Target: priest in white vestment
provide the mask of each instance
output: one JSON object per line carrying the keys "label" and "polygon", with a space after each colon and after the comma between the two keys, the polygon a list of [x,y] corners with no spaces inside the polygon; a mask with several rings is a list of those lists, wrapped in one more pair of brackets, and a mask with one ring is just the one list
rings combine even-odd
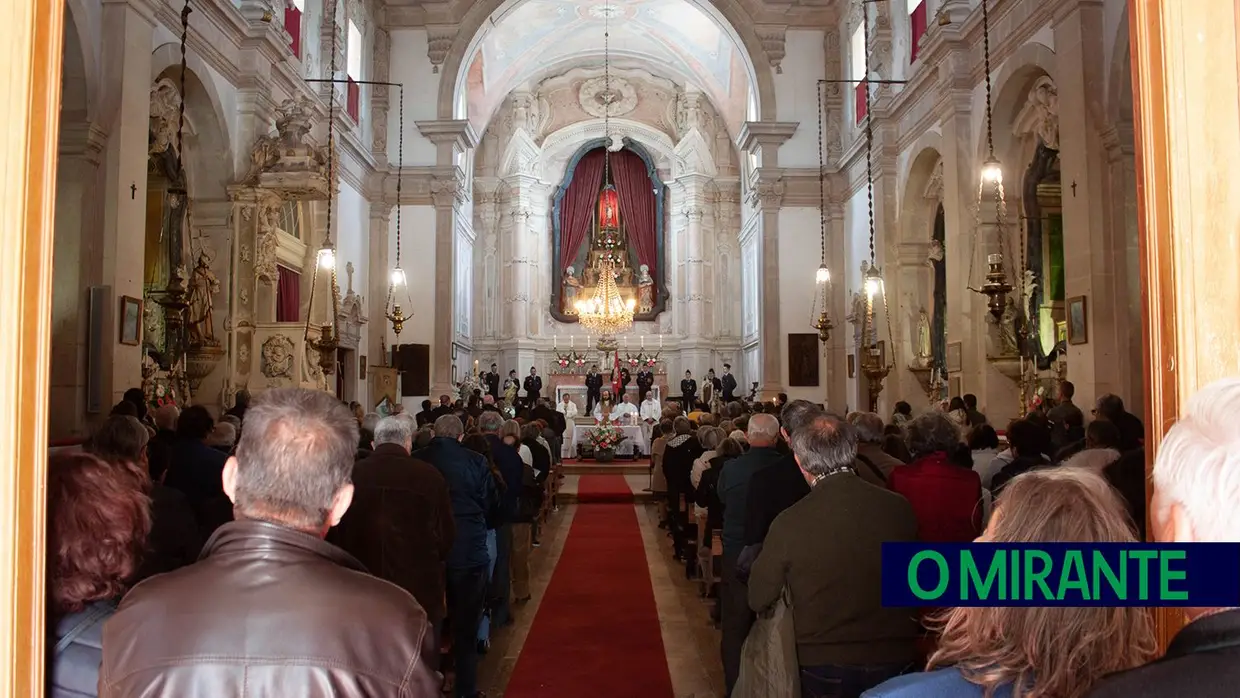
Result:
{"label": "priest in white vestment", "polygon": [[570,393],[564,392],[562,401],[557,406],[557,411],[564,415],[568,430],[572,428],[573,421],[578,415],[578,410],[577,405],[573,402]]}
{"label": "priest in white vestment", "polygon": [[648,423],[658,422],[662,414],[662,408],[658,400],[654,396],[652,391],[641,404],[639,413],[640,419]]}
{"label": "priest in white vestment", "polygon": [[637,406],[632,403],[630,395],[626,393],[621,396],[621,402],[616,405],[613,411],[613,418],[617,423],[624,424],[631,424],[637,421],[638,410]]}

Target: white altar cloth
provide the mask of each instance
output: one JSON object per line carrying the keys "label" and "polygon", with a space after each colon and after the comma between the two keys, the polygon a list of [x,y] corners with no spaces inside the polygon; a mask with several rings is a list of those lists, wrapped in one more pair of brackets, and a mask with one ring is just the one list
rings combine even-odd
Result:
{"label": "white altar cloth", "polygon": [[[649,454],[649,444],[643,424],[615,426],[627,437],[616,449],[617,455],[632,456],[635,448],[643,454]],[[595,429],[598,425],[577,424],[572,427],[569,453],[576,458],[578,444],[589,445],[588,436],[589,432]]]}

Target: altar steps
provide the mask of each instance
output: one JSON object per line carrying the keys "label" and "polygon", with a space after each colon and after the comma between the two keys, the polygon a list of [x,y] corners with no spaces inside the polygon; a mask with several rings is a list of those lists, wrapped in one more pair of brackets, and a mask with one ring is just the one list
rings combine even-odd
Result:
{"label": "altar steps", "polygon": [[646,475],[650,472],[649,467],[649,461],[644,459],[635,461],[619,460],[605,463],[592,460],[565,460],[562,467],[565,475]]}

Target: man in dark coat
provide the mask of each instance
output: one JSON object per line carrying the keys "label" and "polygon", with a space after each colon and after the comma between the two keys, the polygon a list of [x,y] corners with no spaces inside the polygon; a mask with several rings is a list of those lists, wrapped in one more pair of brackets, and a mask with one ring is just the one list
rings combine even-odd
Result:
{"label": "man in dark coat", "polygon": [[592,414],[594,406],[601,400],[601,390],[603,383],[603,378],[596,363],[589,370],[585,379],[585,383],[587,390],[587,401],[585,411],[586,415]]}
{"label": "man in dark coat", "polygon": [[402,588],[412,594],[425,611],[433,627],[438,631],[445,617],[445,565],[454,541],[455,529],[448,486],[442,474],[428,463],[410,457],[415,425],[406,415],[383,418],[375,428],[372,455],[356,463],[352,475],[354,493],[352,506],[328,538],[360,561],[369,572]]}
{"label": "man in dark coat", "polygon": [[737,383],[736,379],[731,373],[731,365],[726,363],[723,366],[724,372],[720,378],[721,396],[722,401],[726,404],[736,400],[735,391],[737,388]]}
{"label": "man in dark coat", "polygon": [[489,372],[486,377],[486,382],[487,394],[491,395],[494,400],[498,401],[500,396],[500,392],[501,377],[497,369],[497,364],[492,363]]}
{"label": "man in dark coat", "polygon": [[501,627],[508,622],[510,610],[512,535],[512,524],[517,514],[523,479],[524,464],[516,448],[505,443],[498,434],[504,422],[503,415],[487,411],[478,419],[479,429],[490,445],[492,458],[506,486],[501,498],[502,515],[496,530],[496,552],[494,573],[491,586],[492,597],[499,601],[492,612],[492,623]]}
{"label": "man in dark coat", "polygon": [[698,389],[697,382],[693,379],[691,371],[686,370],[684,379],[681,382],[682,402],[685,413],[691,412],[695,409]]}
{"label": "man in dark coat", "polygon": [[638,405],[644,402],[654,383],[654,375],[650,370],[648,366],[642,366],[639,370],[636,380],[638,391]]}
{"label": "man in dark coat", "polygon": [[526,405],[532,407],[540,397],[543,384],[541,376],[538,376],[535,367],[531,367],[530,373],[525,379],[523,385],[526,392]]}

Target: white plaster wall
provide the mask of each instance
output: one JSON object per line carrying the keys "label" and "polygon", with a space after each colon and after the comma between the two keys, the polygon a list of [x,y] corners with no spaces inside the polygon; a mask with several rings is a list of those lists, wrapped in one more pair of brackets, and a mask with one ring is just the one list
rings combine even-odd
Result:
{"label": "white plaster wall", "polygon": [[[366,297],[368,291],[369,275],[369,237],[370,229],[369,210],[370,206],[363,195],[346,183],[342,183],[338,197],[339,221],[335,242],[337,250],[338,282],[343,297],[349,290],[346,264],[352,263],[354,271],[352,288],[356,294]],[[363,326],[358,345],[357,355],[371,357],[366,329]],[[359,383],[357,393],[359,397],[367,397],[365,387]],[[382,318],[372,317],[371,322],[385,322]],[[355,376],[348,380],[357,380]]]}
{"label": "white plaster wall", "polygon": [[[435,298],[435,230],[436,212],[432,205],[399,206],[401,213],[402,242],[401,263],[406,272],[410,296],[413,302],[411,319],[405,322],[403,330],[398,339],[387,323],[387,346],[389,350],[397,343],[430,344],[430,358],[432,367],[438,351],[448,351],[448,347],[437,347],[434,342]],[[396,212],[394,208],[389,225],[389,259],[395,261],[395,236]],[[403,397],[402,402],[411,408],[415,407],[428,396]],[[409,304],[402,301],[402,310]]]}
{"label": "white plaster wall", "polygon": [[[404,85],[405,95],[404,134],[404,161],[406,165],[436,165],[436,146],[418,132],[415,122],[422,120],[435,120],[437,116],[437,98],[441,74],[433,72],[427,53],[427,31],[423,29],[395,29],[390,32],[391,57],[390,70],[390,81]],[[399,131],[398,96],[394,90],[391,97],[388,125],[388,157],[390,162],[396,163]]]}
{"label": "white plaster wall", "polygon": [[779,148],[779,163],[780,167],[817,167],[818,80],[825,78],[824,32],[820,30],[790,30],[786,32],[785,45],[786,55],[782,62],[783,73],[774,75],[778,121],[797,122],[800,126],[791,138]]}
{"label": "white plaster wall", "polygon": [[[785,207],[779,210],[779,241],[780,327],[785,335],[815,332],[810,326],[816,289],[815,274],[819,264],[819,212],[817,208]],[[811,387],[792,387],[789,382],[789,367],[788,344],[785,336],[780,359],[781,373],[780,385],[784,385],[790,399],[805,399],[820,403],[826,400],[827,368],[824,352],[818,351],[816,355],[819,366],[819,383]]]}

